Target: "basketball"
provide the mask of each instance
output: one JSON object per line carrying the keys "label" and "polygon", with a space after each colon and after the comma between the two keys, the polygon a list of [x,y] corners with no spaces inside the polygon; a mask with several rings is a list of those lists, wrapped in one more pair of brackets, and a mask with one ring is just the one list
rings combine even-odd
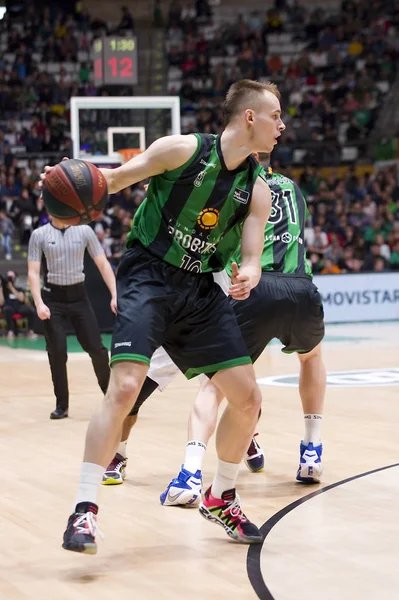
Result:
{"label": "basketball", "polygon": [[67,225],[75,225],[88,224],[101,214],[107,204],[108,192],[106,180],[100,170],[94,164],[78,159],[68,159],[56,165],[46,177],[43,187],[43,200],[49,214],[55,217]]}

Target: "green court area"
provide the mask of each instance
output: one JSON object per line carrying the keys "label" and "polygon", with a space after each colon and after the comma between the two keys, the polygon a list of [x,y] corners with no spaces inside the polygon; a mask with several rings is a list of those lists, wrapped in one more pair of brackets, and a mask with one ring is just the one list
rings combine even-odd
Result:
{"label": "green court area", "polygon": [[[40,336],[37,340],[33,341],[29,340],[22,336],[20,336],[9,342],[6,338],[0,338],[0,346],[2,346],[16,349],[33,350],[44,350],[46,349],[44,337]],[[324,343],[348,342],[352,342],[354,343],[371,339],[373,339],[368,337],[333,335],[327,335],[324,339]],[[68,337],[68,343],[67,345],[69,353],[84,352],[76,337],[72,335]],[[103,334],[102,339],[105,346],[110,350],[111,342],[111,334]],[[279,340],[272,340],[271,345],[280,345]]]}

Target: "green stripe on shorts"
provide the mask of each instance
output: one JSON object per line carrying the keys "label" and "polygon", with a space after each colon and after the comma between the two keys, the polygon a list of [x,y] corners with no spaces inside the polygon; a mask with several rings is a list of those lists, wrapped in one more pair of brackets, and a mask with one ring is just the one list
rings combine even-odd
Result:
{"label": "green stripe on shorts", "polygon": [[143,355],[126,353],[123,353],[112,356],[110,362],[111,365],[116,362],[119,361],[135,361],[147,364],[148,366],[150,363],[150,359],[147,357]]}
{"label": "green stripe on shorts", "polygon": [[211,373],[215,373],[221,370],[237,366],[248,364],[252,364],[252,359],[248,356],[238,358],[209,365],[203,367],[193,368],[188,369],[184,374],[187,379],[190,379],[198,375],[202,374]]}

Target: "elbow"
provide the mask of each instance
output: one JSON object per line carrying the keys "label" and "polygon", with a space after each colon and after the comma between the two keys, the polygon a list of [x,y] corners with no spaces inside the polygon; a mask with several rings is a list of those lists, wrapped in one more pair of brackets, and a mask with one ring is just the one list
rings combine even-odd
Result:
{"label": "elbow", "polygon": [[115,179],[115,171],[118,169],[100,169],[101,172],[105,178],[107,184],[107,188],[108,194],[112,194],[117,192],[118,190],[117,188],[116,190]]}

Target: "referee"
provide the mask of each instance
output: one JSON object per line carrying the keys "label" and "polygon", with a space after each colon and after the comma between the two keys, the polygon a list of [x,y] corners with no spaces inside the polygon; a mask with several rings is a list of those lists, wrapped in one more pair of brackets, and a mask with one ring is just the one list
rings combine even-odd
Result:
{"label": "referee", "polygon": [[[104,394],[107,389],[110,373],[108,352],[102,343],[99,328],[85,289],[84,280],[84,255],[87,248],[111,294],[111,310],[116,314],[116,285],[114,273],[94,232],[88,225],[76,226],[66,226],[53,216],[51,222],[33,231],[29,242],[28,259],[28,273],[31,292],[38,316],[43,321],[46,345],[56,400],[56,408],[50,415],[50,419],[60,419],[68,417],[69,397],[67,374],[67,338],[64,324],[68,316],[76,332],[77,338],[84,350],[90,355],[99,386]],[[43,253],[47,264],[47,272],[42,292],[40,288],[40,270]]]}

